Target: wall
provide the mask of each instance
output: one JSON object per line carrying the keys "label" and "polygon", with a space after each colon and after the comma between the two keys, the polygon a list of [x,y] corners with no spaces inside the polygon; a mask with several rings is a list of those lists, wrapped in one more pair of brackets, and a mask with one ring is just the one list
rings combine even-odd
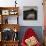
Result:
{"label": "wall", "polygon": [[[43,26],[43,11],[42,0],[30,0],[32,1],[28,0],[24,0],[24,1],[20,3],[24,3],[20,5],[20,10],[21,10],[19,14],[20,14],[19,20],[19,24],[22,26]],[[23,6],[37,6],[38,8],[38,17],[37,15],[38,19],[37,21],[24,21],[23,18]]]}
{"label": "wall", "polygon": [[[44,1],[40,0],[17,0],[18,4],[17,6],[19,6],[19,16],[20,14],[19,18],[19,22],[20,26],[43,26],[43,9],[42,2]],[[24,21],[23,18],[23,6],[36,6],[38,9],[38,17],[37,15],[38,19],[37,21],[30,21],[32,20],[28,21]],[[14,1],[16,0],[8,0],[10,1],[6,0],[0,0],[0,6],[2,7],[6,6],[4,7],[15,6],[15,5]]]}
{"label": "wall", "polygon": [[0,0],[0,5],[1,7],[5,7],[14,6],[15,5],[14,1],[16,0]]}

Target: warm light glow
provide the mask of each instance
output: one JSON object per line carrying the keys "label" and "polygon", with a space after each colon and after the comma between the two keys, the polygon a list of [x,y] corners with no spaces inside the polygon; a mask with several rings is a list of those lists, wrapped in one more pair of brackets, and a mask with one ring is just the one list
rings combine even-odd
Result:
{"label": "warm light glow", "polygon": [[14,11],[13,9],[12,11]]}
{"label": "warm light glow", "polygon": [[1,40],[1,31],[0,33],[0,42]]}
{"label": "warm light glow", "polygon": [[18,30],[14,29],[15,32],[18,32],[16,31]]}
{"label": "warm light glow", "polygon": [[0,16],[0,21],[1,19],[1,14]]}

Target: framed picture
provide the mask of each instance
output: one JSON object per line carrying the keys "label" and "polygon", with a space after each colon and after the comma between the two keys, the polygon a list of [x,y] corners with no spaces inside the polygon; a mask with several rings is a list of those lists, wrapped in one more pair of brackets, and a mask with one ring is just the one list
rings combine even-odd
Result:
{"label": "framed picture", "polygon": [[2,15],[9,15],[9,10],[2,10]]}
{"label": "framed picture", "polygon": [[33,6],[24,6],[23,9],[23,19],[26,20],[37,20],[37,7]]}

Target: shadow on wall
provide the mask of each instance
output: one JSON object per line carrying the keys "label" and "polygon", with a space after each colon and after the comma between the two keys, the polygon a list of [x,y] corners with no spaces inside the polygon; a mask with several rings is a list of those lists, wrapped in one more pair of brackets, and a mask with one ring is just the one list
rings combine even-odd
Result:
{"label": "shadow on wall", "polygon": [[35,32],[36,32],[38,38],[41,43],[43,43],[43,31],[41,26],[21,26],[20,29],[19,35],[20,43],[22,39],[24,35],[24,34],[28,28],[32,28],[34,31]]}

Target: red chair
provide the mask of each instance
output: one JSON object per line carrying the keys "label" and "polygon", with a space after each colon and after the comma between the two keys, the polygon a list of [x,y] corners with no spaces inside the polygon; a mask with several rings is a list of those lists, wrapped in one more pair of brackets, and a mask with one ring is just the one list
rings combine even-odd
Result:
{"label": "red chair", "polygon": [[[36,34],[32,28],[28,28],[26,32],[25,33],[24,37],[22,39],[21,46],[27,46],[25,42],[25,39],[29,39],[27,38],[34,36],[37,40],[37,35]],[[41,46],[41,45],[38,40],[36,41],[38,41],[36,45],[34,46]]]}

